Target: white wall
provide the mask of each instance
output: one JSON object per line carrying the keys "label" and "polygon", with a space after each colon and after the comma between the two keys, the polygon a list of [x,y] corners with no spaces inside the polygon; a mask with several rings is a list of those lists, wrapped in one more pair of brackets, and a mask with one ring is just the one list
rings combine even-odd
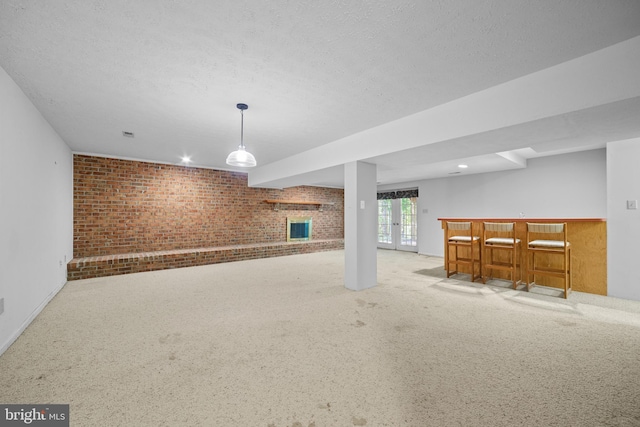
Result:
{"label": "white wall", "polygon": [[521,212],[528,218],[545,217],[592,217],[603,218],[607,217],[606,158],[606,149],[600,149],[575,153],[530,159],[525,169],[419,181],[418,230],[418,249],[421,254],[443,256],[443,232],[438,217],[473,217],[518,218]]}
{"label": "white wall", "polygon": [[69,148],[4,70],[0,69],[0,298],[4,298],[4,313],[0,315],[0,354],[5,351],[66,282],[65,256],[68,262],[72,257],[73,221],[73,201],[72,154]]}
{"label": "white wall", "polygon": [[627,299],[640,300],[640,271],[636,268],[640,259],[638,244],[640,240],[640,210],[633,210],[627,209],[627,200],[640,200],[640,138],[615,142],[607,144],[607,239],[608,295]]}

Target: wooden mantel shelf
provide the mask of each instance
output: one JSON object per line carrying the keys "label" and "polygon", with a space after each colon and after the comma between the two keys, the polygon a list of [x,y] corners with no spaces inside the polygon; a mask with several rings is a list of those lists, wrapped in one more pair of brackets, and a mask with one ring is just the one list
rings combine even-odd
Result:
{"label": "wooden mantel shelf", "polygon": [[324,205],[334,205],[334,202],[329,202],[298,200],[284,200],[268,199],[263,201],[266,203],[273,204],[276,211],[279,204],[288,204],[309,205],[315,205],[321,207]]}

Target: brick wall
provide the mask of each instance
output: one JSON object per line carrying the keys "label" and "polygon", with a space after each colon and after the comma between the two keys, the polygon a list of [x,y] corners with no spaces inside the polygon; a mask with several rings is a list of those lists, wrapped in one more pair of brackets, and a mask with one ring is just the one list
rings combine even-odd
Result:
{"label": "brick wall", "polygon": [[142,253],[98,256],[81,258],[74,258],[67,266],[67,280],[76,280],[175,268],[188,267],[228,262],[308,253],[333,250],[344,249],[344,242],[341,238],[330,240],[317,240],[298,242],[269,243],[196,249],[188,249]]}
{"label": "brick wall", "polygon": [[[311,216],[313,220],[313,239],[342,239],[344,235],[344,207],[343,190],[317,187],[296,187],[283,190],[248,188],[246,174],[215,170],[79,155],[74,155],[74,258],[118,254],[286,241],[286,216]],[[319,208],[313,205],[280,205],[280,210],[274,212],[273,205],[263,202],[267,199],[289,199],[335,203]]]}

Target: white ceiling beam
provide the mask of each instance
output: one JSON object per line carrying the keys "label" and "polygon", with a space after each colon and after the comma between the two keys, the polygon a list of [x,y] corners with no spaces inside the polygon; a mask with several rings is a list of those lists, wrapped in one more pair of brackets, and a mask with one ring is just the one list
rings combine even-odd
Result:
{"label": "white ceiling beam", "polygon": [[291,177],[356,161],[493,130],[555,116],[635,97],[640,95],[640,36],[578,58],[432,108],[355,134],[281,160],[258,167],[249,172],[249,185],[282,187],[291,182]]}

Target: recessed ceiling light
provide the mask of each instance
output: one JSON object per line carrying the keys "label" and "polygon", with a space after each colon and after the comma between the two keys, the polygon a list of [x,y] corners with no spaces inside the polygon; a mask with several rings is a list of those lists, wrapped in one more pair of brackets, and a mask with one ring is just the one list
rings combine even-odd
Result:
{"label": "recessed ceiling light", "polygon": [[468,165],[464,164],[460,164],[459,163],[458,168],[464,168],[462,169],[467,168],[468,168]]}
{"label": "recessed ceiling light", "polygon": [[181,159],[182,162],[185,163],[190,163],[192,161],[190,157],[188,156],[183,156]]}
{"label": "recessed ceiling light", "polygon": [[129,131],[122,131],[123,136],[126,137],[130,138],[134,138],[134,133]]}

